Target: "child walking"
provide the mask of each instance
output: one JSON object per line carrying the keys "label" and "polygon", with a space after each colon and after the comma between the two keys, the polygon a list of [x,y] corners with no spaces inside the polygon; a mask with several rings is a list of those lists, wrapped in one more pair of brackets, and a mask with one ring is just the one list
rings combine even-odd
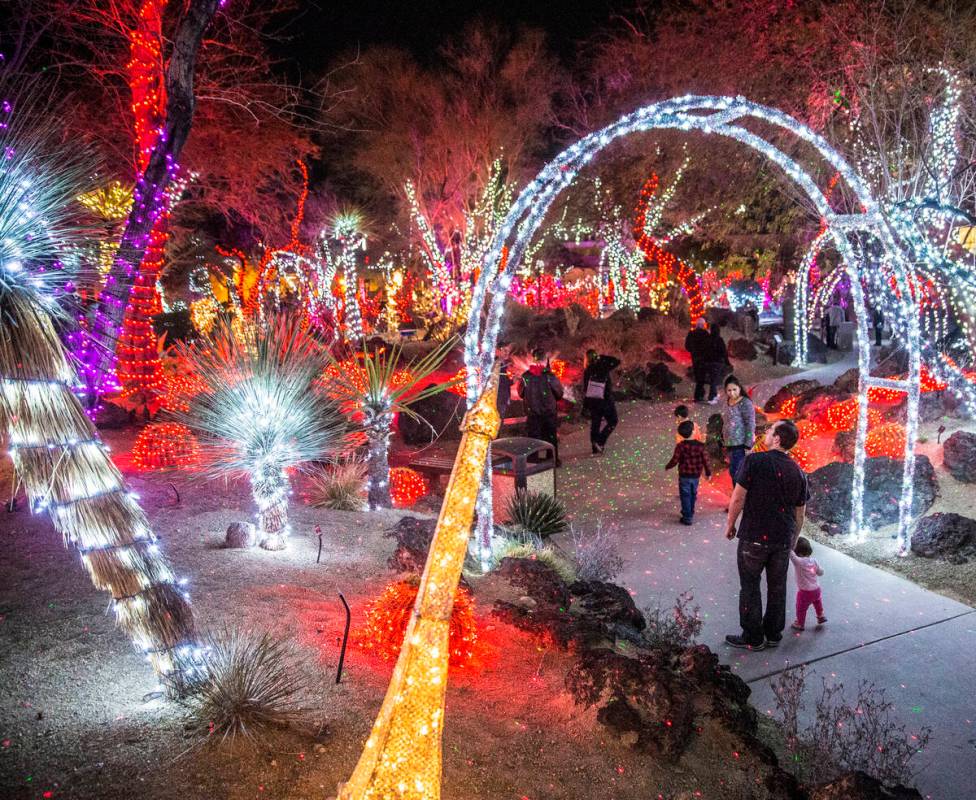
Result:
{"label": "child walking", "polygon": [[[683,404],[675,407],[674,412],[675,423],[676,427],[675,438],[676,443],[680,443],[684,437],[677,431],[677,427],[681,425],[684,421],[691,421],[688,406]],[[705,441],[697,424],[692,421],[694,428],[691,438],[695,440]]]}
{"label": "child walking", "polygon": [[808,539],[801,536],[797,540],[794,550],[790,552],[790,558],[794,566],[798,589],[796,600],[796,619],[791,626],[793,630],[801,632],[805,629],[805,621],[808,608],[813,605],[817,618],[817,626],[822,625],[827,622],[822,604],[821,589],[818,580],[824,573],[818,562],[812,556],[812,547]]}
{"label": "child walking", "polygon": [[676,444],[671,459],[665,466],[666,470],[678,466],[679,495],[681,506],[681,524],[692,525],[699,482],[702,471],[711,478],[704,443],[693,438],[695,431],[694,423],[687,419],[678,425],[677,430],[682,440]]}

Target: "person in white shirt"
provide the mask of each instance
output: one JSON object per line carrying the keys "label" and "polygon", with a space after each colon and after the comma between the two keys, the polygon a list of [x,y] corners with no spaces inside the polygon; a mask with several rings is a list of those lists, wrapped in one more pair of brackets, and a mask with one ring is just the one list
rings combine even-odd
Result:
{"label": "person in white shirt", "polygon": [[790,554],[790,559],[794,567],[798,589],[796,599],[796,619],[791,626],[794,631],[802,632],[805,628],[805,621],[808,608],[813,605],[817,618],[817,625],[820,626],[827,622],[822,603],[822,595],[818,580],[824,573],[818,562],[812,556],[812,547],[808,539],[802,536],[797,539],[794,549]]}

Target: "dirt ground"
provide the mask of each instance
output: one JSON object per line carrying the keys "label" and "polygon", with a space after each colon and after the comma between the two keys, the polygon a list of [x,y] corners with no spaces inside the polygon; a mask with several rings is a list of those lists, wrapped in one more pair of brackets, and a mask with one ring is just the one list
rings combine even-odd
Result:
{"label": "dirt ground", "polygon": [[[200,628],[236,625],[271,631],[294,642],[310,687],[306,699],[308,731],[283,733],[261,750],[196,747],[181,707],[152,695],[156,683],[148,666],[115,628],[105,595],[93,589],[75,554],[65,549],[46,518],[24,511],[0,512],[0,798],[9,799],[127,800],[136,796],[161,800],[328,797],[351,771],[381,701],[392,666],[350,647],[341,685],[334,684],[343,617],[337,594],[341,590],[353,606],[353,627],[362,619],[363,604],[393,578],[385,563],[393,545],[381,532],[400,515],[317,511],[304,506],[297,491],[292,506],[293,539],[287,552],[226,550],[220,546],[227,524],[251,515],[248,493],[235,485],[189,483],[185,478],[156,473],[131,477],[178,575],[187,577]],[[485,644],[475,665],[452,672],[448,693],[443,796],[460,800],[531,800],[591,797],[624,800],[701,797],[728,800],[765,797],[761,767],[709,724],[677,765],[666,765],[633,751],[596,723],[594,712],[576,706],[562,685],[570,659],[489,617],[490,599],[475,583],[474,594]],[[316,564],[316,523],[324,533],[323,563]],[[125,452],[132,437],[112,436],[113,451]]]}

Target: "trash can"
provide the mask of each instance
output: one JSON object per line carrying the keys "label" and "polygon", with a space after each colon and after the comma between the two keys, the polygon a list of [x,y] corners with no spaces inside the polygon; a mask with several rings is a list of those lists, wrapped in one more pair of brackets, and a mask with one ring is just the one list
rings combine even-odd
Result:
{"label": "trash can", "polygon": [[505,519],[509,498],[519,489],[556,496],[557,487],[555,461],[555,448],[548,442],[527,437],[510,437],[495,440],[491,446],[491,456],[493,469],[492,486],[494,521],[501,522]]}

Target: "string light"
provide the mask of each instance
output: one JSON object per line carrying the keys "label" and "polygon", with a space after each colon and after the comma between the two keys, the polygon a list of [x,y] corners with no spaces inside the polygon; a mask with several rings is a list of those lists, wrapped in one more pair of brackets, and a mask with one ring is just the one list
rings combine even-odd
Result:
{"label": "string light", "polygon": [[199,448],[196,438],[186,426],[179,423],[165,422],[150,424],[141,431],[134,444],[132,454],[133,461],[138,469],[146,471],[175,468],[184,468],[198,463],[200,455]]}
{"label": "string light", "polygon": [[395,508],[410,508],[420,499],[429,493],[429,486],[423,475],[408,467],[395,467],[390,469],[390,491],[393,502]]}

